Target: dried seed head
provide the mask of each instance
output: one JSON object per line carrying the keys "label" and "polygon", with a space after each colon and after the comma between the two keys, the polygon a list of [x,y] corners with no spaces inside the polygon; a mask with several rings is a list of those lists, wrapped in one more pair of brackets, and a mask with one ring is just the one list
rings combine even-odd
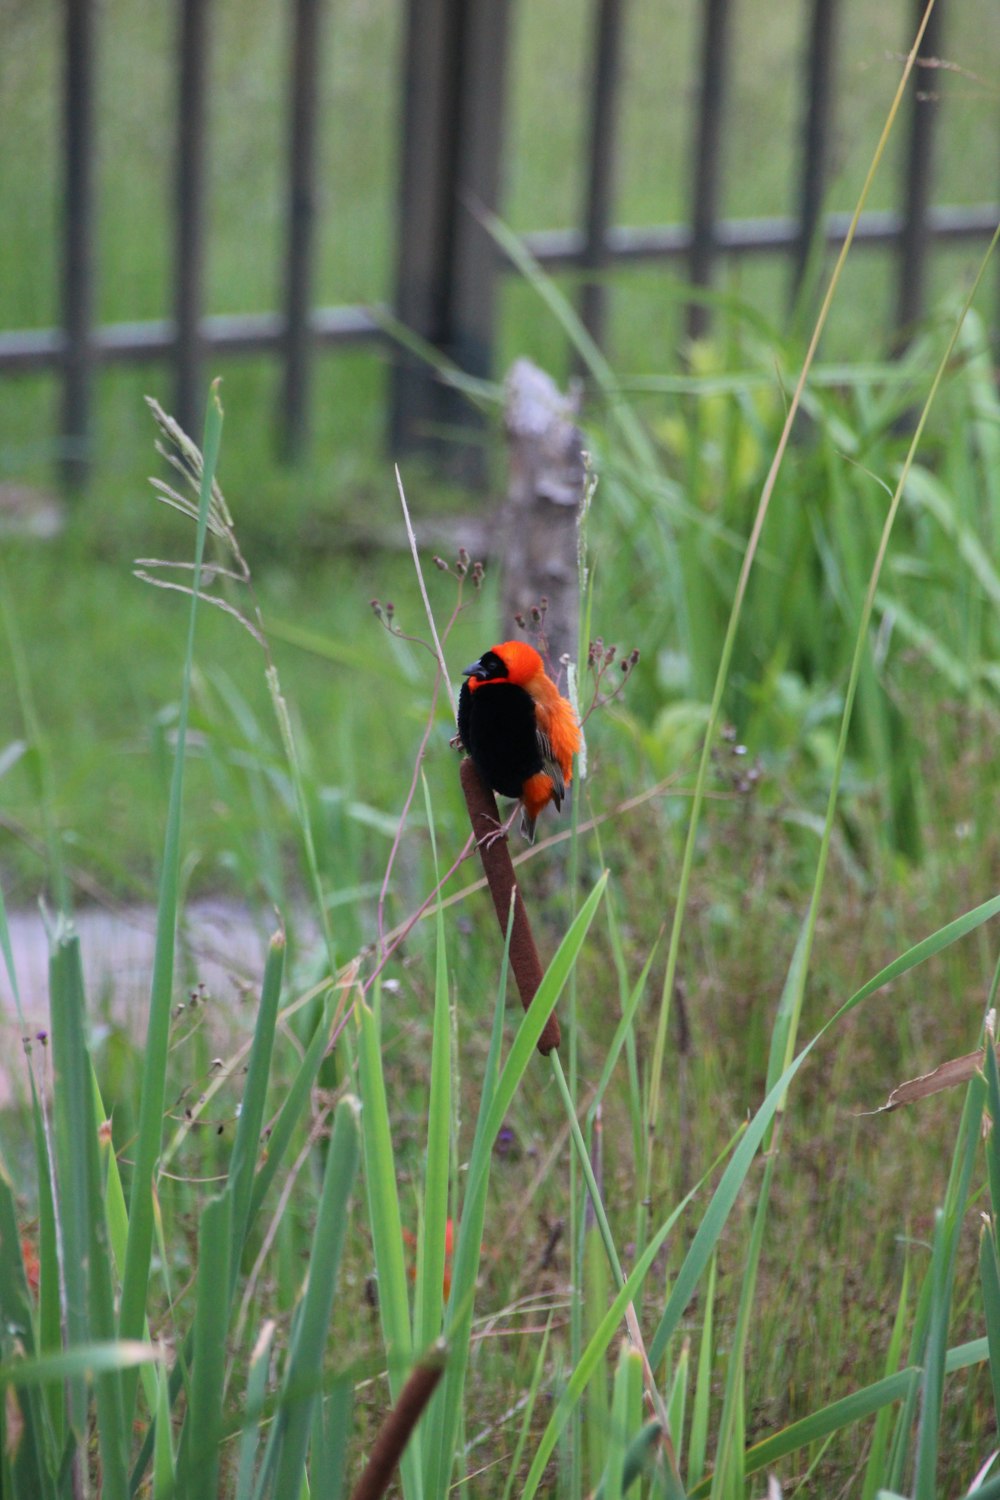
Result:
{"label": "dried seed head", "polygon": [[435,567],[440,571],[445,572],[449,571],[448,565],[444,558],[435,554],[432,560]]}
{"label": "dried seed head", "polygon": [[526,622],[524,614],[520,612],[514,614],[514,618],[515,622],[519,628],[523,630],[526,629]]}
{"label": "dried seed head", "polygon": [[484,564],[480,561],[473,562],[472,573],[472,580],[473,586],[477,589],[480,587],[483,581],[485,571]]}

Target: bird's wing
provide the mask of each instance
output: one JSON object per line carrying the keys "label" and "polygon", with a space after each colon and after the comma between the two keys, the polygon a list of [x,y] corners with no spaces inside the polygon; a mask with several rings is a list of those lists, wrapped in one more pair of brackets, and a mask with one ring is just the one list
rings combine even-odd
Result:
{"label": "bird's wing", "polygon": [[552,798],[558,810],[560,808],[566,789],[565,776],[553,749],[549,736],[540,728],[536,728],[536,738],[544,772],[549,776],[552,782]]}

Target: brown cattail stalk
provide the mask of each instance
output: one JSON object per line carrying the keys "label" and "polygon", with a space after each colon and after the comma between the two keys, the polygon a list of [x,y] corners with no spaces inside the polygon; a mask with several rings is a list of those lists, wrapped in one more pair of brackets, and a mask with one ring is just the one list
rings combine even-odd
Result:
{"label": "brown cattail stalk", "polygon": [[442,1339],[434,1347],[426,1358],[416,1365],[407,1379],[395,1405],[386,1416],[374,1440],[367,1464],[352,1494],[352,1500],[380,1500],[387,1489],[408,1440],[444,1371],[447,1349]]}
{"label": "brown cattail stalk", "polygon": [[[543,977],[543,971],[525,905],[516,881],[506,837],[494,837],[501,825],[495,795],[484,783],[471,759],[463,759],[460,769],[461,782],[484,871],[494,904],[502,936],[506,937],[513,896],[514,910],[509,951],[510,963],[525,1012],[530,1007]],[[548,1019],[537,1044],[540,1054],[547,1055],[560,1045],[561,1035],[558,1019],[553,1013]]]}

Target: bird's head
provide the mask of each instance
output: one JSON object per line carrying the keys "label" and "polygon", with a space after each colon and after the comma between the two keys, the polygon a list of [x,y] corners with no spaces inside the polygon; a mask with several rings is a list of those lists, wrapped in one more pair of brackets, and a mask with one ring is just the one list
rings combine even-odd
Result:
{"label": "bird's head", "polygon": [[524,641],[509,641],[494,646],[464,670],[462,675],[469,679],[469,686],[472,691],[486,683],[507,683],[517,686],[525,686],[539,675],[544,673],[543,661],[538,651]]}

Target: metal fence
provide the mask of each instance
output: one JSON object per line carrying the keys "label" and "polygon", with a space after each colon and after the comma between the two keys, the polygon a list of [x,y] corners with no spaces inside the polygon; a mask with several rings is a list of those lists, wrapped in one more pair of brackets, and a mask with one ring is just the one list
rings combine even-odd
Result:
{"label": "metal fence", "polygon": [[[294,40],[290,63],[283,306],[272,313],[214,317],[204,307],[207,86],[205,64],[212,0],[178,0],[172,319],[100,326],[95,320],[95,62],[100,44],[98,0],[64,0],[62,126],[61,327],[0,333],[0,376],[33,370],[56,371],[62,387],[62,435],[68,481],[85,478],[95,370],[108,362],[162,359],[174,367],[176,415],[189,430],[198,424],[205,362],[214,354],[272,352],[283,369],[283,447],[289,457],[300,453],[307,438],[311,364],[317,348],[387,340],[386,321],[376,308],[314,305],[312,296],[317,188],[318,88],[321,30],[337,23],[323,0],[293,0]],[[504,269],[494,243],[469,204],[499,210],[505,99],[512,16],[511,0],[406,0],[395,284],[391,316],[475,377],[492,373],[497,276]],[[608,274],[625,262],[674,261],[694,287],[707,287],[720,257],[773,253],[787,258],[792,286],[801,279],[813,243],[843,241],[848,216],[824,212],[837,98],[835,78],[840,0],[805,0],[807,27],[794,214],[784,218],[720,218],[720,162],[731,57],[733,0],[701,0],[699,81],[693,102],[690,161],[678,165],[691,184],[688,222],[636,229],[613,223],[616,135],[622,93],[621,38],[627,20],[625,0],[593,0],[585,201],[580,226],[525,236],[528,247],[544,266],[582,271],[581,315],[598,342],[603,337]],[[927,261],[932,242],[989,236],[997,220],[996,203],[962,207],[931,204],[930,188],[937,105],[918,68],[908,102],[907,137],[896,210],[866,213],[857,227],[857,244],[892,246],[898,259],[896,323],[910,327],[923,312]],[[418,358],[399,352],[393,363],[389,421],[395,451],[413,447],[430,430],[463,419],[456,398]],[[944,46],[947,0],[938,0],[927,17],[920,53],[930,67]],[[688,327],[697,334],[709,317],[704,302],[691,302]],[[914,0],[914,28],[924,20],[927,0]]]}

